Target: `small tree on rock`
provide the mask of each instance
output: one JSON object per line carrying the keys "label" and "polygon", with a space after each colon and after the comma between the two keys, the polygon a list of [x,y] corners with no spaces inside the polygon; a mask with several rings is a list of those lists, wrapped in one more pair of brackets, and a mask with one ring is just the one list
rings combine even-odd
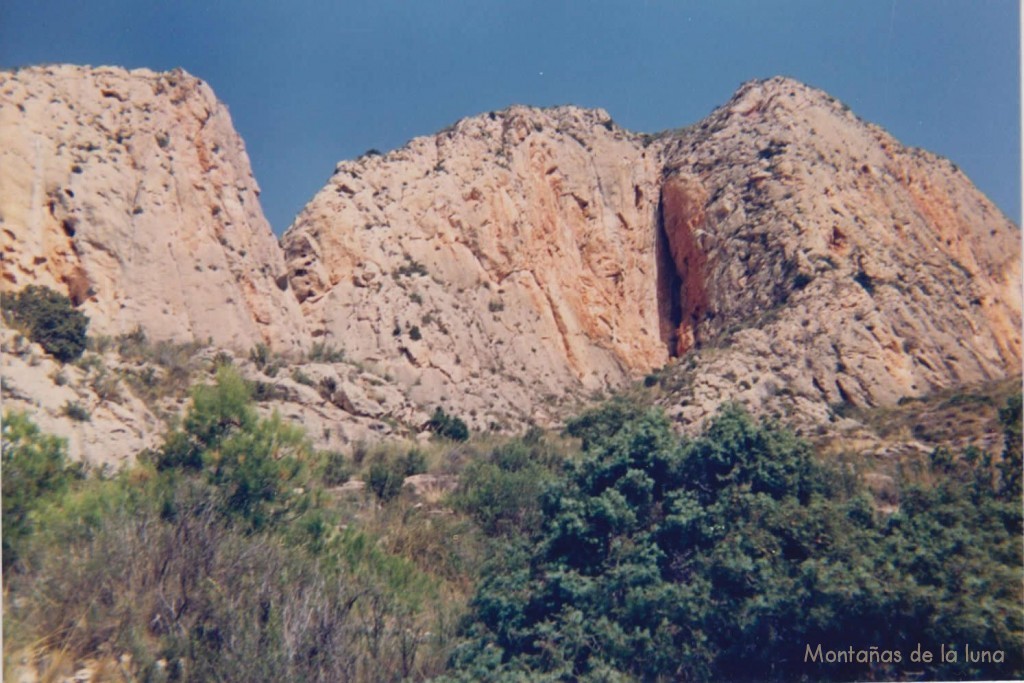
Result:
{"label": "small tree on rock", "polygon": [[69,298],[45,286],[30,285],[19,292],[4,298],[3,309],[15,324],[23,328],[31,340],[41,345],[45,351],[63,363],[75,360],[86,350],[88,319],[82,312],[74,308]]}

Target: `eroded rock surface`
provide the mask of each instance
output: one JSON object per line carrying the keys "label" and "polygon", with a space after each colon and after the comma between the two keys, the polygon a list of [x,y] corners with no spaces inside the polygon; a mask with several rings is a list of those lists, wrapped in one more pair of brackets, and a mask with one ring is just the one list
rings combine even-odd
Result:
{"label": "eroded rock surface", "polygon": [[68,294],[90,316],[92,334],[120,334],[141,326],[152,339],[202,340],[246,350],[260,341],[281,348],[299,348],[305,344],[305,325],[287,282],[279,248],[259,205],[259,194],[242,141],[234,131],[227,108],[217,101],[209,85],[179,70],[161,74],[145,70],[50,66],[0,73],[0,232],[3,242],[3,287],[6,292],[32,283],[48,285]]}
{"label": "eroded rock surface", "polygon": [[18,411],[27,413],[44,433],[60,436],[66,440],[69,458],[99,467],[123,465],[144,449],[157,447],[166,425],[137,397],[123,384],[115,373],[104,369],[102,376],[96,371],[70,364],[62,364],[49,357],[38,344],[33,344],[12,329],[0,329],[0,362],[4,411]]}
{"label": "eroded rock surface", "polygon": [[543,110],[520,107],[467,119],[388,154],[342,163],[283,238],[290,277],[313,334],[330,339],[395,378],[416,401],[453,405],[480,422],[546,420],[564,413],[572,399],[607,391],[679,357],[684,378],[664,401],[680,420],[697,425],[725,399],[812,423],[828,418],[830,404],[877,405],[951,385],[988,380],[1021,370],[1020,232],[948,160],[902,146],[879,127],[864,123],[827,94],[785,78],[745,84],[730,101],[694,127],[660,136],[640,136],[619,129],[604,112],[565,107]]}
{"label": "eroded rock surface", "polygon": [[905,148],[878,126],[867,124],[825,93],[784,78],[746,84],[732,100],[687,134],[667,142],[663,154],[671,174],[687,174],[707,197],[695,239],[682,237],[705,284],[683,287],[683,307],[699,308],[697,319],[682,322],[694,326],[698,352],[690,363],[688,387],[665,401],[688,423],[706,416],[724,398],[736,397],[755,408],[769,407],[780,416],[820,423],[829,404],[884,405],[953,385],[977,383],[1021,372],[1021,233],[948,161],[921,150]]}
{"label": "eroded rock surface", "polygon": [[[209,354],[229,349],[260,393],[262,408],[302,424],[321,448],[344,449],[354,442],[394,436],[421,438],[435,406],[464,419],[475,430],[555,424],[588,402],[653,372],[657,400],[687,429],[696,429],[723,401],[734,400],[808,429],[837,424],[836,406],[868,407],[1021,373],[1021,233],[948,160],[905,147],[822,92],[782,77],[745,84],[728,103],[694,126],[654,136],[625,132],[600,109],[515,107],[474,117],[394,151],[342,162],[277,245],[264,219],[243,145],[209,87],[186,73],[58,66],[0,73],[0,215],[4,292],[39,283],[65,291],[91,318],[91,335],[119,335],[141,326],[151,341],[203,342]],[[22,348],[4,361],[5,404],[37,411],[48,429],[72,438],[72,450],[89,460],[120,462],[160,437],[163,415],[188,404],[180,391],[173,407],[142,405],[127,380],[149,370],[106,357],[110,372],[125,380],[119,401],[104,399],[96,369],[61,370]],[[248,362],[248,351],[261,341],[282,353],[276,375]],[[345,352],[327,363],[308,353],[316,342]],[[94,418],[77,422],[63,413],[68,402],[80,402]]]}
{"label": "eroded rock surface", "polygon": [[548,110],[514,107],[503,112],[466,119],[436,136],[416,139],[403,149],[340,164],[328,185],[307,206],[282,240],[293,286],[313,333],[343,346],[349,355],[392,375],[419,402],[454,406],[477,427],[533,419],[543,423],[564,412],[567,400],[622,385],[629,377],[663,363],[669,358],[660,330],[655,251],[659,165],[635,135],[616,127],[606,113],[567,107]]}

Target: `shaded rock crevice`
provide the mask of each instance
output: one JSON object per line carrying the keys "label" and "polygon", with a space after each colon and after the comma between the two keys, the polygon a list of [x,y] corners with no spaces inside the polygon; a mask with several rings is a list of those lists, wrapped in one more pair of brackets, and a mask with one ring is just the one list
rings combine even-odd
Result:
{"label": "shaded rock crevice", "polygon": [[656,224],[656,265],[657,295],[660,339],[665,346],[669,357],[673,358],[677,357],[678,345],[678,330],[682,321],[682,306],[681,301],[682,279],[673,260],[665,227],[663,202],[659,201]]}
{"label": "shaded rock crevice", "polygon": [[[709,314],[709,298],[707,282],[707,255],[702,239],[706,232],[707,217],[705,211],[707,192],[698,179],[682,174],[677,174],[666,179],[662,187],[659,216],[658,235],[659,254],[658,273],[659,311],[661,315],[662,339],[668,343],[670,356],[679,357],[700,343],[701,324]],[[667,251],[666,258],[662,256],[662,250]]]}

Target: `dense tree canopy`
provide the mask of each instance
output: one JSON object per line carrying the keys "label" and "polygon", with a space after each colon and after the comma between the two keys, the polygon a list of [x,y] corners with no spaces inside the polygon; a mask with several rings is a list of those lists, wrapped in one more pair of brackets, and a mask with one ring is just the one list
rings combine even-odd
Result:
{"label": "dense tree canopy", "polygon": [[[963,457],[957,477],[933,464],[934,485],[908,484],[898,513],[882,516],[850,472],[818,463],[805,443],[773,425],[758,425],[738,409],[728,407],[696,441],[678,440],[662,416],[619,405],[606,406],[569,424],[569,431],[584,440],[586,452],[542,497],[542,521],[531,544],[516,547],[495,563],[480,585],[466,629],[467,643],[452,657],[456,670],[465,680],[642,680],[851,679],[902,677],[923,667],[908,660],[918,642],[937,651],[941,645],[1003,651],[1001,664],[960,661],[928,666],[929,676],[1021,675],[1021,516],[1018,501],[999,495],[1000,486],[976,458]],[[813,656],[819,644],[823,652],[852,651],[854,661]]]}

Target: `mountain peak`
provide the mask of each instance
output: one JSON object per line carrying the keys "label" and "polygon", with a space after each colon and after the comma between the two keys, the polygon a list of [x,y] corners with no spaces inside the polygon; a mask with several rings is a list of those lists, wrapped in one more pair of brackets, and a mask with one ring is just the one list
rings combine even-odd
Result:
{"label": "mountain peak", "polygon": [[181,71],[164,74],[106,68],[48,67],[1,74],[0,216],[3,220],[5,289],[43,283],[66,291],[94,320],[94,332],[119,335],[141,325],[152,339],[212,341],[244,352],[262,342],[289,349],[340,348],[353,369],[320,387],[285,387],[282,395],[307,398],[300,414],[323,421],[326,401],[367,430],[391,430],[385,418],[415,421],[440,406],[464,417],[474,430],[556,423],[581,404],[644,377],[674,377],[659,399],[678,423],[694,430],[727,399],[810,430],[829,422],[833,405],[888,405],[942,388],[1019,373],[1021,357],[1020,232],[949,163],[907,148],[821,91],[784,77],[748,82],[703,121],[667,135],[640,135],[622,129],[600,108],[516,106],[472,116],[396,150],[342,162],[277,244],[263,218],[244,147],[209,87]]}
{"label": "mountain peak", "polygon": [[242,140],[235,132],[229,114],[206,83],[180,69],[164,73],[141,69],[50,65],[0,73],[0,127],[5,133],[0,155],[0,215],[5,237],[4,288],[15,288],[31,283],[58,287],[90,315],[94,334],[120,334],[142,325],[153,338],[184,340],[209,339],[241,349],[266,341],[284,347],[297,346],[304,331],[293,296],[280,288],[286,284],[277,244],[259,206],[259,193]]}
{"label": "mountain peak", "polygon": [[[567,106],[543,110],[521,106],[473,117],[349,173],[318,194],[282,239],[295,290],[315,331],[354,345],[356,355],[382,360],[393,374],[403,374],[443,395],[461,394],[473,410],[497,409],[504,418],[529,405],[532,420],[558,414],[529,400],[530,394],[570,397],[620,386],[630,378],[682,357],[699,366],[672,408],[686,422],[697,423],[727,397],[820,421],[828,403],[884,404],[954,383],[995,377],[1020,363],[1018,264],[1005,254],[1016,254],[1017,230],[952,167],[909,151],[878,127],[865,123],[828,94],[790,78],[750,81],[705,120],[668,136],[639,136],[616,127],[604,111]],[[436,324],[411,346],[402,337],[423,309]],[[404,279],[410,263],[429,275],[428,280]],[[974,339],[968,352],[943,329]],[[771,387],[799,387],[782,400]],[[776,364],[755,361],[761,355],[787,359]],[[383,322],[368,322],[366,306]]]}

